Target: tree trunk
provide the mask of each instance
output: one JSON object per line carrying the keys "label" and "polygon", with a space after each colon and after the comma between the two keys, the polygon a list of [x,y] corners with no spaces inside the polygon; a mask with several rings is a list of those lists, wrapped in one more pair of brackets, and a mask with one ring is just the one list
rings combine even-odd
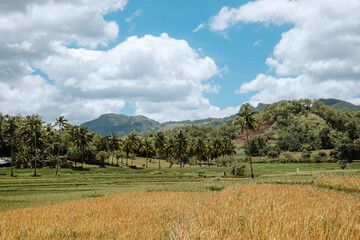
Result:
{"label": "tree trunk", "polygon": [[60,153],[61,139],[61,131],[60,129],[59,137],[59,141],[58,152],[58,156],[56,166],[56,171],[55,175],[59,174],[58,173],[59,163]]}
{"label": "tree trunk", "polygon": [[34,172],[34,176],[37,176],[36,170],[37,168],[37,145],[36,132],[35,135],[35,165]]}
{"label": "tree trunk", "polygon": [[251,175],[253,179],[254,177],[252,165],[251,152],[250,154],[249,147],[249,143],[248,134],[248,130],[246,130],[247,142],[247,149],[249,156],[251,171]]}
{"label": "tree trunk", "polygon": [[13,152],[13,139],[11,139],[11,172],[10,176],[13,177],[14,176],[13,169],[13,159],[14,161]]}
{"label": "tree trunk", "polygon": [[81,167],[83,167],[84,161],[84,147],[82,147],[82,163]]}
{"label": "tree trunk", "polygon": [[112,166],[114,166],[114,151],[112,151]]}
{"label": "tree trunk", "polygon": [[160,157],[159,160],[159,170],[161,168],[160,163]]}
{"label": "tree trunk", "polygon": [[146,158],[146,168],[148,168],[148,158]]}

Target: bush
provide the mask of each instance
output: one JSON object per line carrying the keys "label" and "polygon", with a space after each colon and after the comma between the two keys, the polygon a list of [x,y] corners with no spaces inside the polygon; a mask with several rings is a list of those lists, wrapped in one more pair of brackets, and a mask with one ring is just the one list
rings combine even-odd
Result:
{"label": "bush", "polygon": [[238,166],[233,166],[231,171],[232,175],[233,175],[237,177],[245,177],[245,171],[246,167],[245,165],[242,165]]}
{"label": "bush", "polygon": [[277,151],[273,150],[272,150],[268,152],[268,157],[271,158],[278,158],[279,157],[279,153]]}
{"label": "bush", "polygon": [[327,153],[323,151],[319,151],[321,152],[318,152],[318,155],[321,157],[327,157]]}
{"label": "bush", "polygon": [[302,158],[306,159],[310,159],[311,157],[311,152],[309,151],[303,151],[302,154]]}

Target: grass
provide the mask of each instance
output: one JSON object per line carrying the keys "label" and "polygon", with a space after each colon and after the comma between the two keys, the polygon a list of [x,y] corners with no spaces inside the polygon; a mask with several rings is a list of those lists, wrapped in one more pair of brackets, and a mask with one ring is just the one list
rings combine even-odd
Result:
{"label": "grass", "polygon": [[360,179],[358,176],[357,178],[353,177],[324,177],[316,179],[315,184],[316,186],[321,187],[333,189],[348,192],[355,192],[360,193]]}
{"label": "grass", "polygon": [[264,184],[262,185],[250,185],[230,186],[221,191],[197,192],[130,192],[116,195],[80,200],[54,205],[0,212],[0,239],[6,239],[114,239],[306,239],[357,239],[360,234],[360,203],[358,199],[347,195],[315,188],[311,186],[304,186],[274,185]]}
{"label": "grass", "polygon": [[[256,179],[219,179],[223,175],[225,171],[229,172],[229,168],[208,167],[162,168],[133,169],[116,167],[98,168],[90,168],[86,171],[82,171],[70,169],[60,169],[60,175],[54,176],[55,169],[38,169],[39,177],[32,177],[33,169],[15,169],[16,177],[9,177],[10,169],[6,168],[0,169],[0,211],[22,208],[55,204],[68,201],[77,200],[99,196],[105,196],[128,192],[180,191],[193,192],[213,192],[221,190],[228,186],[236,184],[259,184],[263,183],[286,184],[313,184],[317,177],[326,176],[348,176],[356,177],[360,176],[360,162],[355,162],[349,165],[349,170],[339,170],[339,165],[335,163],[320,163],[304,164],[291,163],[285,164],[254,164]],[[199,172],[204,172],[205,177],[199,177]],[[296,175],[296,168],[300,168],[300,173]]]}

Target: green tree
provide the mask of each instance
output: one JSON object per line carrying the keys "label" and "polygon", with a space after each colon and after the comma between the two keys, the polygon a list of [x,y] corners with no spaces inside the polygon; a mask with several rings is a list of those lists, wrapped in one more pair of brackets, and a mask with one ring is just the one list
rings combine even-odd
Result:
{"label": "green tree", "polygon": [[160,168],[160,159],[159,155],[162,156],[164,154],[166,147],[167,140],[164,133],[160,131],[159,132],[155,134],[155,139],[154,146],[157,154],[159,158],[158,160],[159,162],[159,170]]}
{"label": "green tree", "polygon": [[[75,146],[79,147],[81,150],[82,163],[81,167],[83,167],[84,161],[84,151],[85,147],[89,145],[93,140],[93,134],[90,132],[89,131],[87,127],[83,126],[77,127],[79,126],[76,126],[71,129],[71,137],[73,142]],[[76,166],[76,161],[75,163],[75,168]]]}
{"label": "green tree", "polygon": [[34,165],[34,176],[37,176],[36,169],[37,171],[38,150],[39,150],[43,149],[44,145],[44,140],[42,134],[42,124],[44,123],[39,115],[32,115],[26,117],[25,123],[23,127],[22,134],[25,138],[26,143],[30,146],[31,152],[35,151],[34,160],[35,158]]}
{"label": "green tree", "polygon": [[69,125],[68,120],[63,116],[58,117],[60,118],[56,118],[55,126],[58,126],[59,130],[58,148],[57,160],[56,167],[56,171],[55,175],[59,174],[58,173],[59,164],[60,156],[60,152],[62,141],[62,134],[64,127],[70,126]]}
{"label": "green tree", "polygon": [[6,121],[6,127],[4,131],[5,134],[9,136],[9,138],[11,149],[11,172],[10,176],[12,177],[14,176],[13,169],[13,164],[15,159],[14,156],[14,147],[16,139],[16,135],[17,131],[18,130],[20,125],[18,117],[14,117],[8,116],[7,120]]}
{"label": "green tree", "polygon": [[247,150],[249,154],[250,165],[251,169],[251,175],[253,179],[254,177],[252,163],[251,154],[249,148],[249,142],[248,131],[253,131],[258,125],[258,121],[256,117],[257,111],[252,111],[252,107],[253,108],[250,104],[246,103],[240,107],[240,109],[236,116],[237,117],[233,122],[234,125],[239,125],[242,132],[246,131],[247,143]]}
{"label": "green tree", "polygon": [[175,137],[175,143],[176,151],[176,155],[179,161],[180,167],[184,167],[185,165],[186,164],[182,161],[186,158],[184,156],[186,153],[188,145],[187,146],[188,142],[186,137],[180,129],[180,131]]}
{"label": "green tree", "polygon": [[112,133],[112,135],[108,138],[109,140],[109,147],[112,153],[112,165],[114,165],[115,150],[116,151],[120,149],[120,139],[118,135],[114,133]]}
{"label": "green tree", "polygon": [[144,153],[146,156],[146,169],[148,166],[148,158],[150,158],[152,153],[154,153],[155,150],[153,142],[150,138],[146,137],[145,137],[142,142],[142,147],[141,145],[140,151]]}

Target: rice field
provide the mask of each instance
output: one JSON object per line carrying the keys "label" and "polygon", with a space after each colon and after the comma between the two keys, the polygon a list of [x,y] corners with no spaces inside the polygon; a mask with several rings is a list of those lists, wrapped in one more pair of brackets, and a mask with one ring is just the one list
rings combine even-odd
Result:
{"label": "rice field", "polygon": [[360,235],[360,201],[356,197],[340,193],[319,189],[311,186],[262,184],[260,185],[246,185],[230,186],[219,192],[131,192],[115,195],[74,201],[48,206],[29,208],[0,212],[0,239],[155,239],[357,239]]}
{"label": "rice field", "polygon": [[315,184],[316,186],[328,188],[347,192],[360,192],[360,178],[352,177],[322,177],[324,178],[320,178],[316,179]]}

